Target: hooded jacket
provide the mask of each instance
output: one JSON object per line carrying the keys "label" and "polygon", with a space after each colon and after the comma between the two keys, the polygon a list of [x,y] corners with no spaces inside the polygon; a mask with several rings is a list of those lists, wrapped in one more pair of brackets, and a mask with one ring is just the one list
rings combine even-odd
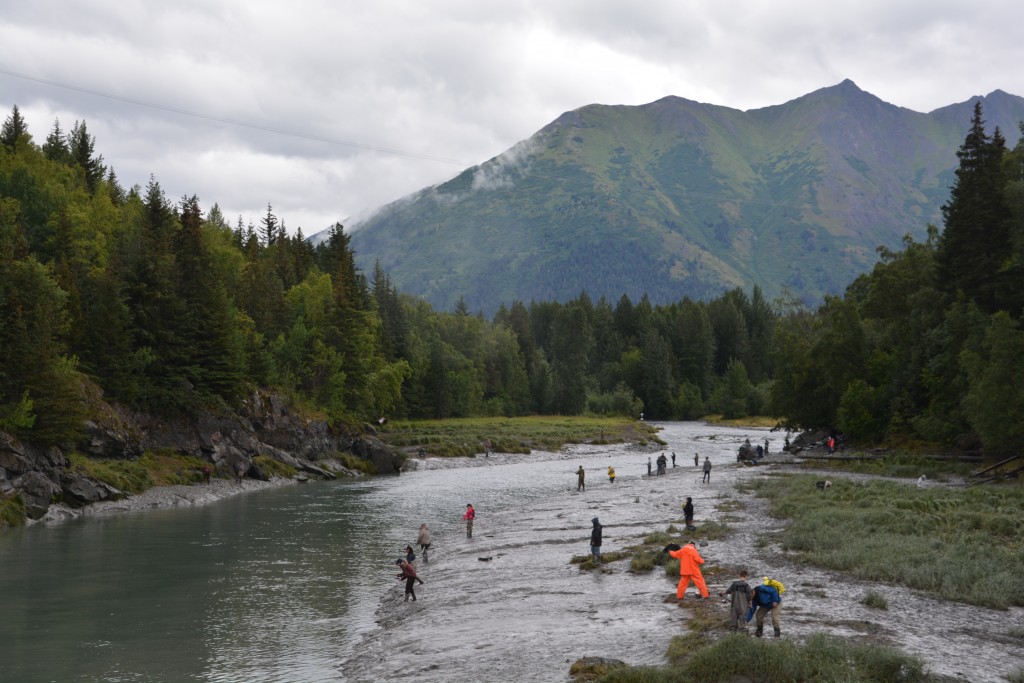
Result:
{"label": "hooded jacket", "polygon": [[680,560],[680,575],[695,575],[700,574],[700,565],[704,563],[703,559],[700,555],[696,547],[692,543],[685,545],[678,550],[669,551],[669,556]]}
{"label": "hooded jacket", "polygon": [[593,526],[590,545],[598,547],[602,546],[602,538],[603,526],[599,523],[599,519],[596,517],[592,519]]}

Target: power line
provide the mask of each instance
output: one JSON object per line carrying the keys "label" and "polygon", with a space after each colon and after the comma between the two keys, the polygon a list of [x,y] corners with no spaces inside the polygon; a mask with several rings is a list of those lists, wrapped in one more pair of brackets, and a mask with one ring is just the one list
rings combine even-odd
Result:
{"label": "power line", "polygon": [[325,143],[393,155],[455,165],[465,167],[474,165],[455,159],[348,141],[285,129],[192,111],[166,105],[120,96],[64,83],[43,79],[14,72],[0,68],[0,74],[113,100],[207,120]]}

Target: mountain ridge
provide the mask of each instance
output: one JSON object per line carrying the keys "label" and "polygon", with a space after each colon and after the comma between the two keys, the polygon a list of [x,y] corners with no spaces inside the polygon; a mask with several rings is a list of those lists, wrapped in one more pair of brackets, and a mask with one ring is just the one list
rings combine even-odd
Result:
{"label": "mountain ridge", "polygon": [[923,113],[889,104],[846,80],[782,104],[744,111],[670,95],[640,106],[590,104],[562,114],[525,141],[443,183],[423,189],[386,206],[350,230],[359,265],[368,270],[378,259],[399,290],[424,297],[437,308],[450,309],[462,297],[471,309],[489,313],[514,300],[567,300],[586,290],[593,298],[648,295],[653,303],[715,296],[728,289],[759,284],[769,297],[789,292],[811,303],[840,290],[874,264],[877,246],[895,247],[906,234],[922,238],[929,223],[938,224],[974,102],[982,100],[990,133],[997,124],[1011,145],[1017,139],[1017,122],[1024,119],[1024,99],[1001,91]]}

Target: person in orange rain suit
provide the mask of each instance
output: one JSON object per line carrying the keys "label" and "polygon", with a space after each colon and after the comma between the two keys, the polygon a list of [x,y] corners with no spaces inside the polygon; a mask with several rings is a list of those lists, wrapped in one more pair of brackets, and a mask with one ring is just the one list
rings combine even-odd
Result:
{"label": "person in orange rain suit", "polygon": [[677,587],[677,600],[683,600],[686,589],[692,579],[703,599],[709,598],[709,593],[699,566],[704,562],[692,540],[679,549],[669,551],[670,556],[679,560],[680,564],[680,580]]}

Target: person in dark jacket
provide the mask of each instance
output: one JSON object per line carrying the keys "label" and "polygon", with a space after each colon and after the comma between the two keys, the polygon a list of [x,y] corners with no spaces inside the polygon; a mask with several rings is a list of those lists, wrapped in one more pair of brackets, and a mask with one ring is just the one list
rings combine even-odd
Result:
{"label": "person in dark jacket", "polygon": [[686,526],[689,530],[693,525],[694,509],[691,497],[687,497],[686,502],[683,507],[684,517]]}
{"label": "person in dark jacket", "polygon": [[729,596],[731,600],[728,621],[730,631],[737,631],[741,630],[744,634],[748,633],[747,621],[746,617],[752,597],[752,591],[747,581],[747,570],[740,570],[738,579],[732,583],[726,591],[718,593],[722,596]]}
{"label": "person in dark jacket", "polygon": [[600,523],[598,517],[594,517],[592,520],[593,525],[590,542],[591,552],[596,563],[600,564],[601,560],[602,531],[603,527]]}
{"label": "person in dark jacket", "polygon": [[706,455],[704,460],[703,467],[703,482],[710,483],[710,477],[712,466],[708,456]]}
{"label": "person in dark jacket", "polygon": [[766,576],[765,583],[754,588],[752,595],[752,608],[754,608],[755,626],[755,636],[762,637],[763,631],[763,624],[765,616],[770,613],[775,638],[781,638],[780,619],[781,600],[779,589],[770,583]]}

